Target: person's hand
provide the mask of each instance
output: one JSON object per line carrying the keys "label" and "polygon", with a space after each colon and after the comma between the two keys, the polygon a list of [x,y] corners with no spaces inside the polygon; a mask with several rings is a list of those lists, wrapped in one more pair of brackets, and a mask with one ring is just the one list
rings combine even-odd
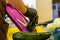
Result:
{"label": "person's hand", "polygon": [[7,0],[11,6],[12,6],[23,13],[24,14],[27,10],[26,6],[25,5],[22,0]]}
{"label": "person's hand", "polygon": [[6,4],[8,4],[8,1],[6,0]]}

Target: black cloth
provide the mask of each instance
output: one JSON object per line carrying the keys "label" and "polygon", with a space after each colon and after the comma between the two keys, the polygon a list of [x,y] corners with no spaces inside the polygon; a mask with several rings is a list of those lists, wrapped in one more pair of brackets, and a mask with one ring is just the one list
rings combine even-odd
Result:
{"label": "black cloth", "polygon": [[27,28],[30,32],[34,30],[33,29],[37,26],[36,25],[38,22],[38,17],[36,9],[31,8],[27,8],[27,11],[24,15],[28,17],[29,17],[30,21],[28,25],[26,26]]}

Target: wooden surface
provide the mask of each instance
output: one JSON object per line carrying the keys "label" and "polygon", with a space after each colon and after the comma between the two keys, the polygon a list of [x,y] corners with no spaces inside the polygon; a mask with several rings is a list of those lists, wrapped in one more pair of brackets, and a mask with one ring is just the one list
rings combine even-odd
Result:
{"label": "wooden surface", "polygon": [[54,3],[59,2],[60,4],[60,0],[53,0]]}

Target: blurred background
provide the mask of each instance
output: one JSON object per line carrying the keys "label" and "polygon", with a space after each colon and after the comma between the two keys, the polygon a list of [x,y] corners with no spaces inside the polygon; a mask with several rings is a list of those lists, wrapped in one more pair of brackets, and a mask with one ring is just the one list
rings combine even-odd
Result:
{"label": "blurred background", "polygon": [[[33,8],[37,10],[37,13],[39,18],[38,18],[38,26],[36,28],[37,29],[37,33],[40,33],[40,32],[45,32],[45,31],[48,31],[52,33],[55,28],[60,27],[60,0],[23,0],[24,3],[26,6]],[[16,28],[15,24],[10,19],[7,15],[5,16],[6,19],[5,20],[7,23],[9,23],[9,28]],[[13,32],[13,31],[16,31],[17,32],[18,29],[9,29],[8,32],[9,35],[7,35],[8,36],[8,39],[12,40],[12,36],[11,36],[13,33],[15,33],[15,32]],[[41,25],[41,24],[43,24]],[[45,25],[45,26],[44,26]],[[12,32],[11,32],[12,31]],[[52,38],[53,39],[53,38]]]}

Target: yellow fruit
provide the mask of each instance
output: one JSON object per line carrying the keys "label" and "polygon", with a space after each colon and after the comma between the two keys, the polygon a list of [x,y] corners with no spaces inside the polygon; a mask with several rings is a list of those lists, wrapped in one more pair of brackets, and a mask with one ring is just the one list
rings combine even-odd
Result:
{"label": "yellow fruit", "polygon": [[36,26],[36,28],[34,28],[38,31],[36,32],[39,33],[45,32],[43,28],[40,26]]}
{"label": "yellow fruit", "polygon": [[12,37],[14,33],[19,32],[18,28],[9,28],[8,31],[7,36],[8,40],[13,40]]}

